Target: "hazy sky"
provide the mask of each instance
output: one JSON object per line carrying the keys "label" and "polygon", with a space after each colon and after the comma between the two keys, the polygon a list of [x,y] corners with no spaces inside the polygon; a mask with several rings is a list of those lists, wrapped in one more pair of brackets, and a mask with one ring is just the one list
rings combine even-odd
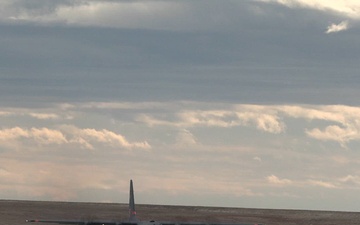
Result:
{"label": "hazy sky", "polygon": [[112,202],[127,202],[129,179],[134,179],[137,203],[299,209],[341,210],[360,211],[360,2],[356,0],[196,0],[167,1],[157,0],[0,0],[0,198],[11,199]]}

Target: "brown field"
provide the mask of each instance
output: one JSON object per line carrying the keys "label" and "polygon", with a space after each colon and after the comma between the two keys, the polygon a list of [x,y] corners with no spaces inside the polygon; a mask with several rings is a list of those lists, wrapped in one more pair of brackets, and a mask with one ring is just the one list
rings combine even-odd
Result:
{"label": "brown field", "polygon": [[[308,224],[321,225],[360,224],[360,213],[352,212],[311,211],[299,210],[254,209],[240,208],[201,207],[183,206],[138,205],[137,205],[137,209],[138,217],[142,220],[175,221],[229,222],[234,223],[241,222],[262,223],[270,225],[279,225]],[[94,219],[117,220],[126,220],[127,216],[128,208],[127,204],[95,203],[79,203],[57,202],[16,201],[0,200],[0,213],[1,225],[25,225],[25,219],[84,219],[89,220]]]}

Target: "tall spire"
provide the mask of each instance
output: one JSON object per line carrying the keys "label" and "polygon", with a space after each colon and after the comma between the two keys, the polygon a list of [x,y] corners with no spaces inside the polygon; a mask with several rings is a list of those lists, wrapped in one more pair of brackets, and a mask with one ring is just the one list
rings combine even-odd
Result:
{"label": "tall spire", "polygon": [[130,180],[130,188],[129,205],[129,221],[138,221],[137,217],[136,219],[135,203],[134,197],[133,182],[134,181]]}

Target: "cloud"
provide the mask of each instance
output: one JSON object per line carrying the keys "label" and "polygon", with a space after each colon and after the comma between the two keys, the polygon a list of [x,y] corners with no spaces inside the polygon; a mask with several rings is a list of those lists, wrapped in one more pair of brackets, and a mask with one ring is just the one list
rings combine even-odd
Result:
{"label": "cloud", "polygon": [[28,130],[20,128],[21,127],[13,127],[15,128],[4,129],[0,130],[0,139],[4,141],[17,139],[23,137],[29,137],[30,135]]}
{"label": "cloud", "polygon": [[264,131],[271,133],[277,134],[283,132],[285,128],[285,124],[281,123],[278,117],[273,115],[265,114],[266,115],[261,115],[261,116],[256,118],[256,119],[253,118],[255,121],[258,129]]}
{"label": "cloud", "polygon": [[178,134],[176,138],[176,145],[180,147],[185,147],[196,146],[198,143],[195,136],[189,131],[185,129],[182,129]]}
{"label": "cloud", "polygon": [[326,141],[335,141],[344,146],[350,141],[356,140],[360,140],[360,107],[349,106],[341,105],[328,105],[326,106],[282,106],[277,109],[283,112],[287,116],[291,118],[302,118],[313,121],[314,120],[319,120],[324,121],[330,123],[322,129],[320,128],[306,129],[305,132],[309,137],[319,140]]}
{"label": "cloud", "polygon": [[262,2],[273,3],[277,3],[292,8],[297,8],[299,7],[304,8],[308,8],[317,10],[333,12],[351,18],[356,19],[360,19],[360,2],[356,0],[339,1],[319,0],[258,0]]}
{"label": "cloud", "polygon": [[12,176],[12,175],[7,169],[1,168],[0,169],[0,177],[3,181],[4,177],[6,179]]}
{"label": "cloud", "polygon": [[[99,112],[106,112],[112,114],[111,120],[126,120],[128,124],[130,119],[134,123],[142,123],[150,127],[162,126],[173,127],[177,130],[188,131],[191,135],[191,130],[198,127],[205,128],[234,128],[238,127],[251,128],[270,134],[279,134],[287,132],[287,119],[293,119],[304,126],[302,131],[310,138],[322,141],[334,141],[345,147],[351,141],[360,140],[360,107],[341,105],[260,105],[238,104],[208,104],[200,102],[129,102],[105,102],[97,106],[93,101],[59,109],[60,107],[40,109],[3,109],[4,116],[10,115],[17,119],[29,116],[50,123],[52,127],[57,124],[62,127],[61,123],[71,117],[73,123],[79,120],[75,115],[90,116],[100,115]],[[67,142],[76,143],[86,149],[94,149],[95,143],[108,145],[113,147],[150,149],[150,145],[146,142],[130,142],[123,136],[107,129],[95,128],[78,129],[74,123],[73,129],[68,128],[61,131]],[[34,131],[14,126],[10,128],[1,130],[2,138],[11,139],[29,138],[34,140]],[[195,137],[191,138],[183,133],[178,138],[184,141],[186,136],[188,142],[197,142]],[[38,143],[47,140],[57,143],[49,137],[38,139]],[[122,117],[124,110],[132,110],[131,114],[126,112],[126,117]],[[33,127],[39,127],[36,120]]]}
{"label": "cloud", "polygon": [[104,144],[113,148],[119,148],[132,149],[136,148],[141,149],[150,149],[151,147],[146,141],[142,142],[130,142],[123,136],[114,132],[104,129],[100,130],[92,129],[82,129],[72,126],[63,126],[60,130],[50,129],[45,127],[39,128],[29,128],[31,129],[17,127],[4,129],[0,130],[0,140],[2,140],[1,145],[14,146],[14,145],[26,147],[28,141],[33,141],[33,144],[42,145],[49,145],[53,144],[58,145],[77,144],[86,149],[95,149],[94,145]]}
{"label": "cloud", "polygon": [[265,107],[261,107],[254,105],[244,105],[242,106],[238,105],[236,110],[188,110],[176,114],[178,121],[168,121],[154,118],[148,115],[142,115],[138,117],[138,121],[143,122],[151,126],[174,126],[187,128],[194,127],[220,127],[227,128],[239,126],[255,127],[259,130],[270,133],[277,134],[285,131],[285,125],[276,114],[275,110],[269,110]]}
{"label": "cloud", "polygon": [[[311,179],[307,180],[297,180],[281,179],[278,177],[274,175],[271,175],[266,178],[268,182],[268,183],[282,187],[289,186],[289,185],[301,187],[315,186],[332,189],[337,188],[345,188],[345,187],[340,185],[338,182],[339,179],[336,179],[332,182],[327,182],[320,180]],[[349,178],[350,179],[353,177]]]}
{"label": "cloud", "polygon": [[43,120],[52,119],[58,119],[59,117],[59,116],[53,113],[45,114],[47,113],[30,113],[29,115],[35,118]]}
{"label": "cloud", "polygon": [[307,130],[306,133],[309,136],[316,139],[321,140],[327,141],[330,140],[338,142],[343,146],[345,146],[345,144],[351,140],[360,139],[359,128],[347,127],[344,128],[339,126],[334,125],[328,126],[323,130],[321,130],[317,128],[311,130]]}
{"label": "cloud", "polygon": [[338,178],[338,182],[339,182],[338,186],[349,189],[360,189],[360,176],[358,175],[350,175],[349,173],[349,175],[342,177]]}
{"label": "cloud", "polygon": [[5,142],[10,141],[19,140],[23,138],[32,139],[39,144],[60,144],[67,143],[67,141],[65,137],[60,131],[48,129],[49,128],[37,128],[25,129],[18,127],[13,127],[15,128],[11,128],[0,130],[0,140],[1,140]]}
{"label": "cloud", "polygon": [[262,159],[259,157],[257,156],[252,159],[260,163],[262,162]]}
{"label": "cloud", "polygon": [[91,146],[89,144],[89,142],[94,142],[92,141],[103,143],[111,146],[115,148],[125,148],[130,149],[134,148],[149,149],[151,148],[149,144],[145,141],[146,142],[135,142],[131,143],[125,139],[125,137],[121,135],[105,129],[100,130],[90,129],[79,129],[77,133],[79,135],[75,140],[74,138],[75,142],[80,139],[81,141],[78,143],[82,144],[83,141],[86,141],[85,147]]}
{"label": "cloud", "polygon": [[287,179],[281,179],[274,175],[271,175],[267,177],[267,181],[271,184],[279,185],[280,186],[284,186],[291,185],[293,182],[291,180]]}
{"label": "cloud", "polygon": [[68,110],[69,109],[63,108],[65,106],[59,105],[54,107],[52,106],[49,108],[0,108],[0,116],[6,116],[10,117],[10,116],[15,118],[18,117],[26,116],[40,120],[61,120],[63,119],[68,120],[73,118],[73,115],[70,114]]}
{"label": "cloud", "polygon": [[[236,2],[226,1],[219,3],[216,1],[175,1],[141,0],[123,1],[101,0],[90,0],[86,1],[78,0],[73,1],[65,0],[50,1],[40,5],[39,0],[29,0],[25,2],[20,0],[0,2],[0,20],[9,23],[30,23],[46,25],[59,25],[72,26],[124,28],[167,30],[173,30],[177,31],[182,30],[204,30],[213,27],[224,29],[224,24],[233,24],[239,25],[234,21],[240,16],[239,11],[247,10],[249,2]],[[215,10],[217,12],[215,17],[211,12]]]}
{"label": "cloud", "polygon": [[57,9],[56,16],[64,20],[69,24],[90,25],[121,27],[129,28],[130,27],[144,28],[148,26],[152,23],[161,23],[161,20],[167,21],[175,16],[181,9],[181,3],[160,1],[143,1],[113,2],[91,1],[86,4],[80,4],[74,7],[62,7]]}
{"label": "cloud", "polygon": [[337,24],[332,24],[327,27],[327,31],[326,32],[327,34],[331,33],[335,33],[346,30],[349,28],[349,24],[348,21],[342,21],[341,23]]}
{"label": "cloud", "polygon": [[347,175],[347,176],[340,178],[339,181],[345,184],[348,184],[353,186],[354,185],[358,186],[359,184],[360,186],[360,177],[358,176],[351,175]]}
{"label": "cloud", "polygon": [[[301,105],[285,105],[281,106],[274,106],[274,108],[284,113],[288,116],[296,119],[303,118],[311,120],[321,120],[337,122],[342,123],[346,123],[346,118],[348,115],[344,112],[349,112],[352,114],[354,113],[350,112],[357,108],[338,105],[319,106],[315,106],[307,105],[309,106]],[[337,113],[341,111],[343,113]],[[360,109],[359,112],[360,114]]]}
{"label": "cloud", "polygon": [[[52,1],[42,4],[35,0],[30,0],[26,3],[18,0],[16,1],[8,1],[0,6],[0,20],[10,23],[18,23],[53,24],[69,26],[86,26],[121,28],[149,29],[166,30],[191,30],[224,29],[226,24],[234,30],[238,29],[239,25],[242,25],[243,15],[261,17],[265,15],[271,15],[271,11],[267,11],[263,4],[258,4],[259,0],[245,1],[224,1],[220,3],[216,1],[162,1],[152,0],[146,1],[142,0],[126,1],[103,1],[99,0],[79,1]],[[315,8],[320,10],[335,9],[341,9],[345,12],[350,12],[351,5],[327,4],[321,2],[317,4],[311,4],[311,1],[287,1],[265,0],[259,2],[268,2],[281,4],[290,7],[298,7]],[[216,17],[211,13],[216,10]]]}
{"label": "cloud", "polygon": [[[338,15],[355,20],[360,20],[360,2],[356,0],[340,1],[316,0],[258,0],[267,3],[277,3],[286,6],[290,8],[307,8],[327,12]],[[327,34],[331,33],[335,33],[349,29],[349,23],[346,19],[338,24],[332,24],[328,26],[326,32]]]}
{"label": "cloud", "polygon": [[48,129],[49,128],[39,128],[41,129],[35,128],[31,128],[31,129],[29,132],[30,136],[38,143],[43,144],[61,144],[66,143],[68,142],[65,137],[60,131]]}
{"label": "cloud", "polygon": [[[150,114],[143,114],[137,117],[137,121],[147,124],[149,126],[170,126],[187,129],[198,127],[219,127],[223,128],[242,127],[251,127],[264,132],[274,134],[285,133],[287,125],[285,121],[290,118],[300,121],[304,120],[310,127],[304,129],[304,133],[311,138],[323,141],[335,141],[344,146],[349,142],[355,140],[360,140],[360,107],[341,105],[327,105],[323,106],[305,105],[245,105],[239,104],[237,105],[231,105],[224,108],[232,108],[230,109],[202,109],[200,105],[198,110],[185,110],[181,112],[167,112],[167,115],[161,118],[157,118]],[[324,121],[325,127],[311,127],[312,122],[317,121]],[[187,107],[185,103],[184,107]]]}
{"label": "cloud", "polygon": [[338,188],[335,184],[328,182],[326,182],[318,180],[309,180],[309,184],[315,186],[319,186],[321,187],[333,189],[334,188]]}
{"label": "cloud", "polygon": [[170,28],[171,23],[170,21],[174,22],[173,18],[181,17],[186,4],[181,2],[151,1],[102,1],[98,0],[80,1],[51,1],[41,4],[35,0],[30,0],[26,2],[20,1],[6,1],[1,3],[2,9],[0,19],[10,22],[31,22],[41,24],[62,24],[78,26],[93,26],[110,27],[133,28],[143,28],[150,27],[154,25],[160,28],[161,26]]}
{"label": "cloud", "polygon": [[87,102],[89,103],[80,104],[79,107],[80,108],[100,109],[144,109],[163,108],[169,106],[169,104],[167,104],[159,102]]}
{"label": "cloud", "polygon": [[0,111],[0,116],[8,116],[12,114],[9,112],[4,111]]}

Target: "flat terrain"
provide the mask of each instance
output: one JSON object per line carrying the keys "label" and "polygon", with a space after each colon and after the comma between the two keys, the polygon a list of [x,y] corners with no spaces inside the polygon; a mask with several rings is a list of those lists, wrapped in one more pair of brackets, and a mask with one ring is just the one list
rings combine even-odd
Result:
{"label": "flat terrain", "polygon": [[[262,223],[270,225],[280,225],[306,224],[321,225],[360,224],[360,213],[350,212],[313,211],[293,210],[250,209],[242,208],[197,207],[183,206],[137,205],[137,211],[138,217],[142,220],[175,221],[193,221],[222,222],[230,222],[232,223],[241,222]],[[126,220],[128,216],[128,204],[94,203],[79,203],[57,202],[16,201],[0,200],[0,225],[31,225],[24,222],[27,219],[84,219],[89,220],[94,219],[117,220]]]}

